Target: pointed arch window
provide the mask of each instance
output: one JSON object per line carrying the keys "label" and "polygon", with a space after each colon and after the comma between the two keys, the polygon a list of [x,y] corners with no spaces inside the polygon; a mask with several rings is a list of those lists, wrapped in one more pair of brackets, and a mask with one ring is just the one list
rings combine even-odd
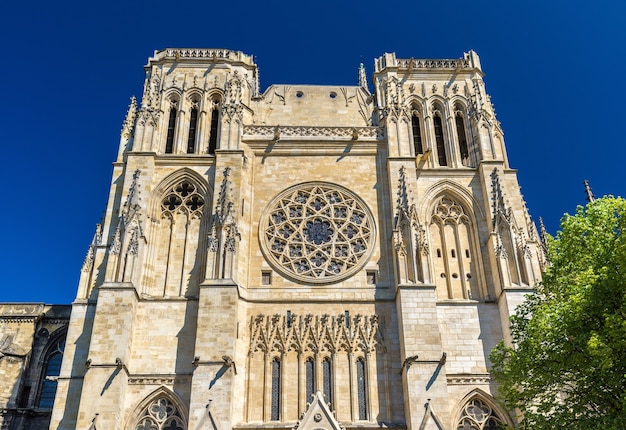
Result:
{"label": "pointed arch window", "polygon": [[468,145],[464,122],[463,115],[461,112],[457,112],[456,119],[455,117],[457,135],[459,144],[459,148],[461,159],[462,164],[469,167],[470,166]]}
{"label": "pointed arch window", "polygon": [[440,116],[437,113],[433,118],[434,129],[436,146],[437,150],[438,160],[440,166],[446,166],[448,165],[446,152],[445,147],[445,142],[444,138],[442,120]]}
{"label": "pointed arch window", "polygon": [[281,364],[278,358],[275,358],[271,364],[271,395],[270,416],[270,420],[274,421],[278,421],[280,418],[280,397],[281,379],[280,375],[281,371]]}
{"label": "pointed arch window", "polygon": [[169,154],[173,153],[174,141],[175,130],[178,111],[177,108],[177,102],[173,100],[171,102],[171,107],[169,112],[168,125],[166,139],[165,153]]}
{"label": "pointed arch window", "polygon": [[167,398],[163,396],[154,400],[145,408],[133,430],[183,430],[187,429],[185,421],[176,406]]}
{"label": "pointed arch window", "polygon": [[187,151],[186,149],[187,154],[191,154],[195,153],[196,142],[196,138],[198,122],[198,108],[196,103],[191,109],[190,114],[190,118],[189,131],[187,145]]}
{"label": "pointed arch window", "polygon": [[47,353],[44,364],[43,382],[42,383],[38,401],[38,407],[40,408],[51,409],[53,406],[58,383],[58,378],[60,374],[62,360],[65,344],[65,338],[63,337],[54,343]]}
{"label": "pointed arch window", "polygon": [[358,412],[358,420],[367,420],[367,397],[366,393],[367,385],[365,367],[365,363],[363,359],[359,358],[356,362],[357,390]]}
{"label": "pointed arch window", "polygon": [[332,382],[331,367],[331,363],[329,358],[325,358],[322,362],[323,389],[323,391],[326,403],[331,403],[331,405],[333,401],[332,394]]}
{"label": "pointed arch window", "polygon": [[471,216],[457,201],[447,196],[439,197],[433,212],[430,227],[430,233],[437,258],[434,261],[436,291],[439,299],[478,299],[481,295],[478,280],[474,272],[478,269],[475,260],[477,253],[473,236],[474,228]]}
{"label": "pointed arch window", "polygon": [[477,398],[474,398],[465,405],[461,413],[456,429],[459,430],[495,430],[501,427],[504,422],[496,412],[485,402]]}
{"label": "pointed arch window", "polygon": [[314,367],[314,363],[312,358],[308,358],[305,362],[305,372],[306,382],[305,380],[306,387],[305,391],[306,396],[305,398],[306,402],[310,402],[312,398],[314,391],[314,382],[315,376]]}
{"label": "pointed arch window", "polygon": [[217,148],[218,135],[219,125],[219,104],[215,101],[213,108],[211,112],[211,119],[210,128],[209,143],[208,154],[214,155]]}
{"label": "pointed arch window", "polygon": [[414,150],[415,155],[423,154],[423,148],[421,131],[420,120],[418,115],[415,111],[412,116],[412,130]]}

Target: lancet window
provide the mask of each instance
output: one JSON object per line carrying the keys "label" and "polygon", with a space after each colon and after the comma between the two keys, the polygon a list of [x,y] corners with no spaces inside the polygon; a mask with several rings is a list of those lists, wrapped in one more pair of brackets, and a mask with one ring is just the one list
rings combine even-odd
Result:
{"label": "lancet window", "polygon": [[465,124],[462,112],[457,112],[455,118],[456,128],[459,146],[459,150],[461,161],[464,166],[470,167],[471,165],[469,157],[468,143],[465,128]]}
{"label": "lancet window", "polygon": [[458,430],[495,430],[501,427],[504,422],[492,408],[485,402],[475,397],[464,406],[456,428]]}
{"label": "lancet window", "polygon": [[331,366],[331,362],[329,358],[325,358],[322,362],[323,386],[323,392],[326,402],[332,404],[333,400],[332,393],[332,377],[331,373],[332,369]]}
{"label": "lancet window", "polygon": [[148,243],[157,243],[161,245],[156,248],[156,263],[148,265],[155,271],[146,275],[154,278],[156,282],[151,282],[155,289],[149,294],[169,297],[182,296],[196,288],[200,280],[206,246],[200,244],[206,242],[206,221],[203,216],[205,208],[205,192],[200,189],[198,185],[188,179],[183,179],[176,184],[165,189],[161,200],[160,215],[154,225],[154,230],[149,234],[154,235]]}
{"label": "lancet window", "polygon": [[365,362],[362,358],[358,358],[356,362],[357,391],[358,411],[358,420],[367,420],[367,394],[366,392],[367,388],[366,377]]}
{"label": "lancet window", "polygon": [[478,299],[480,294],[478,290],[478,278],[475,272],[476,265],[474,261],[475,257],[474,244],[472,236],[473,228],[471,220],[463,207],[450,197],[443,197],[438,200],[433,212],[430,227],[430,232],[435,253],[434,261],[435,275],[435,281],[437,288],[437,295],[439,299]]}
{"label": "lancet window", "polygon": [[314,392],[314,388],[315,372],[313,359],[310,358],[305,361],[305,386],[306,384],[305,391],[305,399],[307,402],[311,401]]}
{"label": "lancet window", "polygon": [[60,374],[62,360],[65,344],[65,336],[55,341],[47,352],[44,364],[44,368],[43,379],[38,401],[38,405],[40,408],[51,409],[53,406],[58,383],[58,378]]}
{"label": "lancet window", "polygon": [[420,119],[417,112],[414,111],[412,115],[412,132],[414,152],[415,155],[423,154],[423,146]]}
{"label": "lancet window", "polygon": [[280,408],[281,380],[281,364],[278,358],[275,358],[271,364],[271,399],[270,416],[270,420],[274,421],[278,421],[280,418]]}
{"label": "lancet window", "polygon": [[172,99],[170,102],[170,107],[168,121],[167,133],[166,138],[165,153],[169,154],[173,153],[175,132],[176,125],[178,112],[178,104],[177,100]]}
{"label": "lancet window", "polygon": [[151,402],[143,411],[134,430],[185,430],[186,426],[185,422],[180,412],[174,404],[167,398],[163,396]]}
{"label": "lancet window", "polygon": [[448,164],[446,150],[445,146],[444,131],[441,117],[438,112],[433,116],[433,121],[435,137],[436,148],[437,150],[438,162],[440,166],[447,166]]}
{"label": "lancet window", "polygon": [[219,129],[219,100],[213,100],[213,105],[212,105],[210,125],[209,133],[209,137],[208,154],[214,155],[217,148],[218,137]]}
{"label": "lancet window", "polygon": [[192,154],[196,152],[196,138],[198,126],[198,110],[199,108],[197,100],[192,100],[191,103],[188,138],[187,143],[187,148],[186,150],[187,154]]}

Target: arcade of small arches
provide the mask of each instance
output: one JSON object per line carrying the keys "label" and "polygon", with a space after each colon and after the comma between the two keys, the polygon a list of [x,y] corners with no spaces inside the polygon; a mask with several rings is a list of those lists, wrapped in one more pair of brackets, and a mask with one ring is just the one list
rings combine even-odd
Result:
{"label": "arcade of small arches", "polygon": [[[453,104],[451,117],[447,116],[445,107],[439,100],[432,103],[430,115],[425,115],[417,102],[413,102],[410,106],[411,126],[410,138],[411,142],[412,155],[417,156],[425,154],[429,146],[434,150],[434,156],[439,167],[469,167],[474,168],[478,165],[480,152],[475,143],[478,131],[469,120],[466,107],[458,100]],[[434,142],[435,145],[427,145],[427,142]]]}
{"label": "arcade of small arches", "polygon": [[221,95],[216,92],[203,97],[200,93],[194,92],[183,98],[177,93],[173,92],[166,97],[166,116],[167,126],[165,130],[163,153],[168,154],[207,154],[214,155],[218,142],[221,100]]}

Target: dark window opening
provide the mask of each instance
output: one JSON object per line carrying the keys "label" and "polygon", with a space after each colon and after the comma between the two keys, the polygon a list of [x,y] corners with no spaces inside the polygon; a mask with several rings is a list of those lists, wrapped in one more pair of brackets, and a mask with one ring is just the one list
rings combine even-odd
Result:
{"label": "dark window opening", "polygon": [[466,257],[469,258],[470,258],[470,254],[468,249],[466,249],[465,252]]}
{"label": "dark window opening", "polygon": [[165,153],[171,154],[173,151],[174,136],[176,120],[177,112],[176,108],[171,108],[170,110],[169,117],[167,133],[166,142]]}
{"label": "dark window opening", "polygon": [[433,120],[434,122],[434,128],[436,144],[438,157],[438,161],[440,166],[447,166],[447,158],[445,150],[445,146],[443,132],[442,119],[438,116],[434,116]]}
{"label": "dark window opening", "polygon": [[357,383],[358,412],[358,420],[367,420],[367,402],[366,394],[365,365],[364,360],[359,358],[356,363]]}
{"label": "dark window opening", "polygon": [[198,111],[195,107],[191,109],[190,115],[190,119],[189,132],[187,146],[187,153],[192,155],[195,151],[195,146],[197,126],[198,115]]}
{"label": "dark window opening", "polygon": [[465,132],[464,121],[462,116],[458,115],[456,117],[456,126],[459,143],[459,148],[462,161],[463,165],[468,165],[469,161],[469,154],[467,140]]}
{"label": "dark window opening", "polygon": [[414,146],[415,155],[422,154],[423,150],[421,132],[419,118],[417,115],[412,115],[412,130],[413,134]]}
{"label": "dark window opening", "polygon": [[209,151],[208,149],[209,154],[214,155],[217,147],[217,139],[219,120],[219,112],[217,108],[212,110],[211,115],[210,135],[209,140]]}
{"label": "dark window opening", "polygon": [[273,421],[278,421],[280,418],[280,361],[277,359],[273,359],[271,366],[271,398],[270,419]]}
{"label": "dark window opening", "polygon": [[322,361],[323,385],[323,390],[325,398],[326,403],[332,403],[332,394],[331,365],[330,360],[327,358]]}
{"label": "dark window opening", "polygon": [[453,250],[452,248],[451,253],[452,258],[456,258],[456,254],[454,248]]}
{"label": "dark window opening", "polygon": [[306,379],[305,383],[306,387],[306,402],[311,402],[314,391],[314,365],[313,360],[309,358],[305,363],[305,371]]}

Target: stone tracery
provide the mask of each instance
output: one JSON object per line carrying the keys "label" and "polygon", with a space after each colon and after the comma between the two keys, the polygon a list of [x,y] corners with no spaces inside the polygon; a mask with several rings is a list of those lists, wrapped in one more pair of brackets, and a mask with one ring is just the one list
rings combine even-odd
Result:
{"label": "stone tracery", "polygon": [[262,225],[263,248],[266,256],[275,269],[289,277],[309,282],[322,283],[337,281],[353,274],[366,262],[374,241],[374,229],[373,218],[364,203],[352,193],[335,185],[324,183],[308,183],[293,187],[283,192],[271,203]]}

